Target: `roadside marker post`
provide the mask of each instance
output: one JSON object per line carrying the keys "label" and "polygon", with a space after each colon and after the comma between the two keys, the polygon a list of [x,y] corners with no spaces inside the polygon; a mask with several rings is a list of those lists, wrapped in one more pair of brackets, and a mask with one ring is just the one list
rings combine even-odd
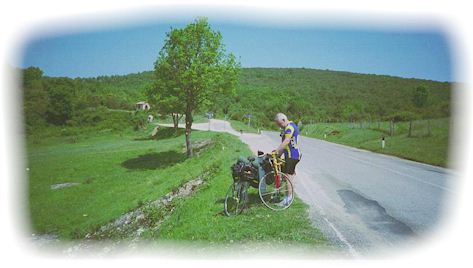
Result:
{"label": "roadside marker post", "polygon": [[248,119],[248,126],[251,126],[251,122],[252,114],[246,114],[244,117]]}
{"label": "roadside marker post", "polygon": [[206,115],[209,121],[208,130],[209,132],[211,129],[211,120],[213,117],[213,112],[207,112]]}
{"label": "roadside marker post", "polygon": [[381,144],[382,149],[386,148],[385,147],[385,137],[382,137]]}

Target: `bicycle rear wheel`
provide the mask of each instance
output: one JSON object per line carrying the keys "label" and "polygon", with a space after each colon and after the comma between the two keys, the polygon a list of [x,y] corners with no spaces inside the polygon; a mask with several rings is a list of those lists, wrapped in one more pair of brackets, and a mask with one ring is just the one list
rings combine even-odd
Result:
{"label": "bicycle rear wheel", "polygon": [[267,174],[260,180],[259,187],[259,195],[261,200],[265,206],[271,209],[276,211],[283,210],[287,208],[292,204],[294,197],[293,190],[293,186],[287,175],[281,172],[276,175],[274,171]]}
{"label": "bicycle rear wheel", "polygon": [[247,199],[247,191],[248,187],[247,182],[242,182],[238,181],[230,185],[225,198],[224,209],[226,216],[236,216],[242,212],[246,205]]}

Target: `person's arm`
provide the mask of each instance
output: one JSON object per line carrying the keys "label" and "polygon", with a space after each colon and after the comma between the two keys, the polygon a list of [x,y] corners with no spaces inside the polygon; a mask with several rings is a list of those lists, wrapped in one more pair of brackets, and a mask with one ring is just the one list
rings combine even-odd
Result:
{"label": "person's arm", "polygon": [[289,126],[285,128],[284,135],[285,137],[283,141],[280,145],[276,150],[278,156],[281,156],[285,149],[289,144],[294,133],[294,129],[293,127],[289,125]]}
{"label": "person's arm", "polygon": [[291,138],[286,136],[282,143],[280,145],[276,150],[278,156],[281,156],[283,153],[286,147],[289,145]]}

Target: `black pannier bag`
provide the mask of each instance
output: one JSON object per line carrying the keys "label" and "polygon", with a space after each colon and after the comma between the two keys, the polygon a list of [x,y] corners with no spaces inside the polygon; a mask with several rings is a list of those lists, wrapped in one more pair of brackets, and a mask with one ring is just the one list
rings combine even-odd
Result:
{"label": "black pannier bag", "polygon": [[251,186],[257,188],[259,183],[259,180],[265,176],[265,175],[271,171],[271,165],[268,157],[263,155],[257,157],[249,156],[251,157],[246,157],[240,156],[236,163],[231,166],[231,171],[234,182],[239,181],[249,181]]}

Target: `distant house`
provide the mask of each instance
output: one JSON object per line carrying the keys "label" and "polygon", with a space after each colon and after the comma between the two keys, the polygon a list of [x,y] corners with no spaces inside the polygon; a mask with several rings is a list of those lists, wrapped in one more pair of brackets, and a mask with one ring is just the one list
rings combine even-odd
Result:
{"label": "distant house", "polygon": [[149,103],[142,101],[138,102],[137,102],[135,106],[136,108],[136,110],[149,110],[150,108],[150,107]]}

